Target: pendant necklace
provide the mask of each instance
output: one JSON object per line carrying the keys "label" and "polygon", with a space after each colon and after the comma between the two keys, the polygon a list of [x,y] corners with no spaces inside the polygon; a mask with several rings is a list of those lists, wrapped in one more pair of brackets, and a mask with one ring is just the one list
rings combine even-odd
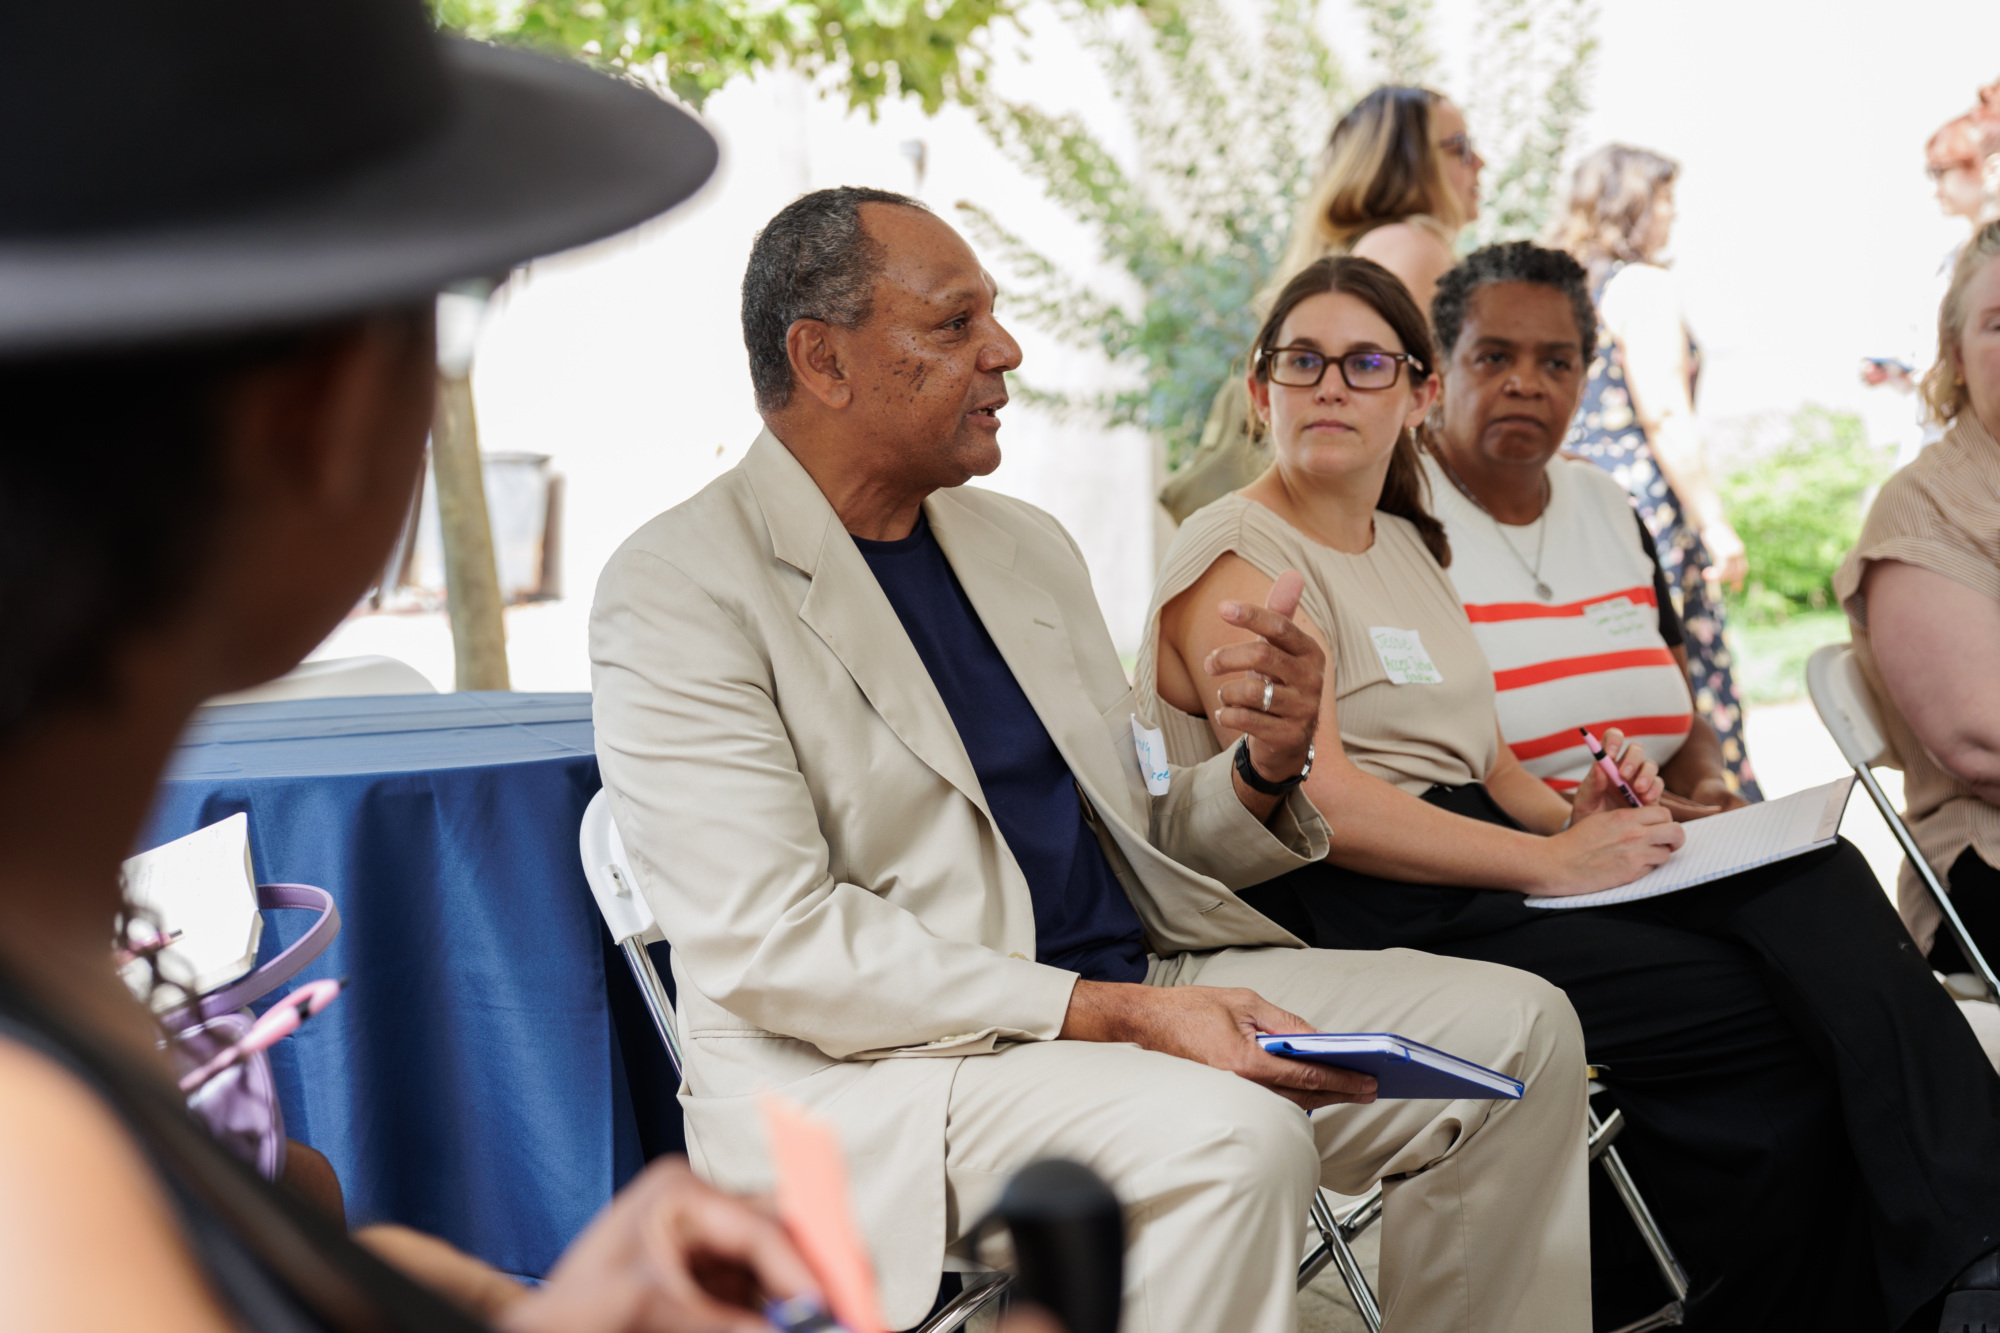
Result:
{"label": "pendant necklace", "polygon": [[1465,484],[1439,450],[1433,449],[1431,454],[1436,457],[1460,493],[1490,519],[1506,547],[1532,580],[1536,596],[1544,603],[1552,602],[1553,591],[1540,575],[1546,540],[1547,512],[1551,498],[1551,485],[1546,471],[1542,474],[1544,483],[1542,507],[1537,519],[1538,535],[1535,559],[1532,566],[1520,552],[1497,519]]}

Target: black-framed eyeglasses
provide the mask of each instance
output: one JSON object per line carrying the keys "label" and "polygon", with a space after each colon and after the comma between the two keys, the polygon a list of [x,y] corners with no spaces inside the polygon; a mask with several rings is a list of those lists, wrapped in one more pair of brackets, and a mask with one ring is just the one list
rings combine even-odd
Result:
{"label": "black-framed eyeglasses", "polygon": [[1437,147],[1444,153],[1457,157],[1462,164],[1468,167],[1472,166],[1477,155],[1468,133],[1462,131],[1438,141]]}
{"label": "black-framed eyeglasses", "polygon": [[1262,349],[1259,353],[1260,366],[1269,382],[1287,387],[1310,388],[1321,383],[1329,363],[1338,366],[1341,379],[1350,390],[1377,391],[1391,388],[1397,383],[1403,363],[1410,363],[1419,371],[1424,369],[1422,362],[1407,354],[1376,350],[1357,350],[1334,359],[1313,348],[1294,346],[1275,349]]}

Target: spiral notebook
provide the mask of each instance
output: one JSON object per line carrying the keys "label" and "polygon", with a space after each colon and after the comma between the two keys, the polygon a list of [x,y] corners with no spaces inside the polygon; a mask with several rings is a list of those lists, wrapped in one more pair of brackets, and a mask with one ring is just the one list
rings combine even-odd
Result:
{"label": "spiral notebook", "polygon": [[1262,1048],[1273,1055],[1327,1065],[1369,1075],[1377,1079],[1377,1099],[1520,1099],[1524,1086],[1516,1079],[1392,1033],[1303,1033],[1262,1036],[1257,1039]]}
{"label": "spiral notebook", "polygon": [[1563,910],[1630,902],[1674,892],[1829,846],[1835,841],[1854,780],[1852,775],[1778,799],[1762,802],[1682,825],[1687,839],[1669,860],[1638,880],[1613,889],[1571,897],[1529,896],[1526,905],[1536,909]]}

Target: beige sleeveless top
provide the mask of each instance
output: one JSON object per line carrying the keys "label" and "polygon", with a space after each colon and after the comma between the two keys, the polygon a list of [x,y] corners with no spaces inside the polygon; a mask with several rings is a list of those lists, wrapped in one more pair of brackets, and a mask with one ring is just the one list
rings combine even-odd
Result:
{"label": "beige sleeveless top", "polygon": [[1255,501],[1233,493],[1198,511],[1182,525],[1164,563],[1136,669],[1136,687],[1144,718],[1164,732],[1171,760],[1180,766],[1200,763],[1220,750],[1207,718],[1184,713],[1157,697],[1160,609],[1198,580],[1219,557],[1231,551],[1271,578],[1294,567],[1306,578],[1301,610],[1327,639],[1341,742],[1347,758],[1364,771],[1418,795],[1434,784],[1457,786],[1482,780],[1499,758],[1493,675],[1450,581],[1407,520],[1377,510],[1374,545],[1359,556],[1340,552],[1313,540]]}

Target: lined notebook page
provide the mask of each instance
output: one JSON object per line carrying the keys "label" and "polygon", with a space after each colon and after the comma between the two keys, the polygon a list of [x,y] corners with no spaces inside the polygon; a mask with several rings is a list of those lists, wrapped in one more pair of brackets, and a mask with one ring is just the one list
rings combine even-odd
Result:
{"label": "lined notebook page", "polygon": [[1622,903],[1653,897],[1711,881],[1830,845],[1835,839],[1854,779],[1851,775],[1821,786],[1682,825],[1687,839],[1666,863],[1634,882],[1611,890],[1569,897],[1528,897],[1528,907],[1559,910]]}

